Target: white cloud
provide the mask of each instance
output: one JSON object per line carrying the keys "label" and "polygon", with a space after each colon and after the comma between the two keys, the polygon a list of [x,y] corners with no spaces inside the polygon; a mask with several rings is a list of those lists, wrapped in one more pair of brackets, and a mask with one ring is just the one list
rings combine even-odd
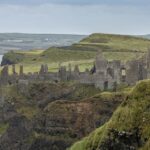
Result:
{"label": "white cloud", "polygon": [[29,6],[17,5],[0,5],[0,26],[1,24],[0,32],[20,32],[53,33],[72,33],[87,34],[95,32],[101,32],[129,34],[137,34],[150,33],[150,28],[149,30],[150,22],[148,19],[150,13],[150,9],[145,7],[123,6],[119,6],[97,5],[87,5],[83,6],[75,5],[76,6],[68,5],[59,5],[45,4],[40,6],[33,5]]}

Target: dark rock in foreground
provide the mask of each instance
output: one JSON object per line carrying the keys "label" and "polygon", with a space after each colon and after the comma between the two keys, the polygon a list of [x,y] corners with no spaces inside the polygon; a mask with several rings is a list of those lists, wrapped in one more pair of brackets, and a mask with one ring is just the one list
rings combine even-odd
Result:
{"label": "dark rock in foreground", "polygon": [[[104,95],[99,94],[95,96],[94,95],[99,92],[95,89],[95,93],[93,90],[93,97],[91,93],[91,98],[87,98],[88,95],[79,92],[83,87],[78,85],[74,85],[70,86],[64,84],[60,85],[48,83],[44,83],[29,84],[28,94],[20,89],[14,86],[10,86],[6,88],[2,88],[1,95],[5,96],[5,101],[1,105],[3,108],[0,113],[0,127],[3,128],[3,132],[0,132],[1,135],[0,140],[0,150],[58,150],[64,150],[76,141],[87,135],[97,127],[104,124],[111,116],[113,112],[116,108],[121,102],[125,98],[120,94],[108,94]],[[84,86],[86,92],[88,87]],[[44,104],[41,103],[44,101]]]}

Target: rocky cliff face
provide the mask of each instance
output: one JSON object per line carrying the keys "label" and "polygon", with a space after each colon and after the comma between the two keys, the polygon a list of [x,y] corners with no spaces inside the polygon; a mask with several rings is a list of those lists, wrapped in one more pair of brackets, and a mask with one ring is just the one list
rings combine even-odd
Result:
{"label": "rocky cliff face", "polygon": [[[0,150],[54,150],[64,150],[76,141],[87,135],[92,131],[99,126],[104,124],[111,116],[113,112],[116,108],[121,102],[125,96],[119,93],[113,94],[107,93],[99,95],[100,91],[92,87],[79,85],[73,85],[45,83],[41,83],[37,83],[29,84],[24,90],[19,86],[9,86],[1,88],[1,95],[4,99],[3,103],[1,103],[0,120]],[[83,88],[85,92],[86,92],[92,89],[93,93],[82,93]]]}
{"label": "rocky cliff face", "polygon": [[117,109],[114,113],[110,120],[102,126],[93,132],[87,137],[82,140],[83,141],[78,142],[71,147],[70,150],[98,150],[96,149],[103,150],[149,150],[150,148],[150,80],[145,80],[147,81],[142,81],[136,85],[136,86],[125,100]]}

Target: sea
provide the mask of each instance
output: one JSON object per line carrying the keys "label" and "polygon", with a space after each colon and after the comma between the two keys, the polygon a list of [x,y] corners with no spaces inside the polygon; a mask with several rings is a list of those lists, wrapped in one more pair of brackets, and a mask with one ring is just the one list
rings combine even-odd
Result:
{"label": "sea", "polygon": [[81,40],[87,36],[85,35],[80,35],[62,34],[34,34],[16,33],[0,33],[0,63],[2,62],[2,58],[4,54],[12,50],[23,50],[40,49],[46,49],[50,47],[61,46],[67,46],[71,45],[75,43],[77,43]]}
{"label": "sea", "polygon": [[22,50],[39,49],[46,49],[50,47],[57,46],[67,46],[71,45],[75,43],[77,43],[82,39],[86,37],[85,35],[79,35],[61,34],[33,34],[15,33],[0,33],[0,54],[3,54],[9,52],[7,51],[16,50]]}

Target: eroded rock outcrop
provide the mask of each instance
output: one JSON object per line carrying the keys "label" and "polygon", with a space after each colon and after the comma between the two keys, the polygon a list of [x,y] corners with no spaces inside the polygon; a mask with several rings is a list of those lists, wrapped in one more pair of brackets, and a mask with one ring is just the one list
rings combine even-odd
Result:
{"label": "eroded rock outcrop", "polygon": [[118,108],[114,113],[110,120],[102,126],[97,129],[88,136],[81,141],[78,142],[73,145],[70,149],[71,150],[120,150],[149,150],[150,148],[150,98],[150,80],[140,81],[125,100]]}
{"label": "eroded rock outcrop", "polygon": [[[108,93],[103,94],[99,94],[99,92],[96,88],[94,91],[93,87],[88,87],[80,85],[76,85],[54,84],[46,82],[44,83],[39,82],[39,83],[28,84],[23,88],[25,92],[23,92],[22,88],[17,86],[7,86],[7,93],[3,95],[5,99],[3,106],[0,113],[0,126],[2,122],[7,125],[0,138],[0,150],[44,150],[64,150],[76,141],[87,135],[97,127],[104,124],[111,116],[113,112],[116,108],[121,102],[125,97],[119,93],[113,94]],[[85,92],[90,90],[94,93],[82,93],[83,88]],[[5,87],[3,93],[6,89]]]}

